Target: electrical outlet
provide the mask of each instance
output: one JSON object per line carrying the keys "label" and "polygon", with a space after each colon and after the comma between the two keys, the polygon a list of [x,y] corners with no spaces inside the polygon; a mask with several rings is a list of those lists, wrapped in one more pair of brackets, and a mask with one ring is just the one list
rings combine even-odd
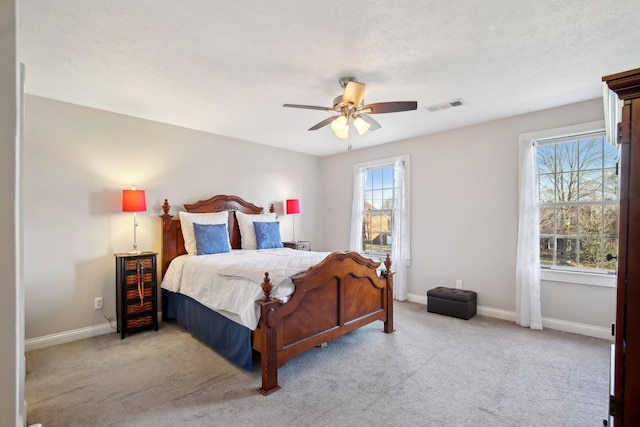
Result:
{"label": "electrical outlet", "polygon": [[102,309],[103,307],[103,297],[98,297],[94,298],[94,309]]}
{"label": "electrical outlet", "polygon": [[456,279],[456,288],[458,289],[462,289],[463,287],[462,280],[458,279],[457,281]]}

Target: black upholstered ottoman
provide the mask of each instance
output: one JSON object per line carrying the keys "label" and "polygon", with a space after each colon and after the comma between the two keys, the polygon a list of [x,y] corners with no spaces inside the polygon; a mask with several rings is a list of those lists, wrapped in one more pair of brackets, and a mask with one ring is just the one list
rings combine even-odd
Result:
{"label": "black upholstered ottoman", "polygon": [[441,314],[468,320],[476,314],[477,300],[477,293],[473,291],[442,287],[437,287],[427,291],[427,311],[434,313]]}

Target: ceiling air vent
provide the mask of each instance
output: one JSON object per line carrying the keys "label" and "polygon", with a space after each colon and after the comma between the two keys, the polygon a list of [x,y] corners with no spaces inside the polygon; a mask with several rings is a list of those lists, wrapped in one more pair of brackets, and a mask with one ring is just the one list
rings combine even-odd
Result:
{"label": "ceiling air vent", "polygon": [[460,106],[461,106],[467,103],[464,100],[460,98],[455,100],[430,106],[424,107],[427,111],[434,112],[442,110]]}

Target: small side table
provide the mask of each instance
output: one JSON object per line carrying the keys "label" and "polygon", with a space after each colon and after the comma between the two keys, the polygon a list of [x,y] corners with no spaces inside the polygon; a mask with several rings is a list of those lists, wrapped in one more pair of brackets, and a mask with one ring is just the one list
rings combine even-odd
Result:
{"label": "small side table", "polygon": [[115,254],[116,264],[116,293],[117,329],[123,340],[126,333],[152,327],[157,331],[158,327],[157,306],[157,291],[156,252],[143,252],[139,254],[121,253]]}
{"label": "small side table", "polygon": [[283,247],[291,248],[292,249],[306,251],[310,251],[311,249],[311,242],[309,241],[291,241],[287,242],[283,242]]}

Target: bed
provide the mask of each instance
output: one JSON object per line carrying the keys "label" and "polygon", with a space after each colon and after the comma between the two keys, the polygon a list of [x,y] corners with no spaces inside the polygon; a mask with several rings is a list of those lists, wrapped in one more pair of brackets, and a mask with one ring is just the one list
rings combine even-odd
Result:
{"label": "bed", "polygon": [[[174,319],[199,339],[229,360],[246,369],[251,369],[253,352],[259,352],[262,375],[261,393],[266,396],[280,389],[278,382],[278,370],[293,356],[376,321],[382,321],[385,334],[393,332],[393,278],[389,256],[381,263],[352,252],[333,252],[323,257],[322,261],[291,277],[293,292],[284,301],[271,295],[274,286],[267,270],[262,279],[260,297],[255,302],[258,320],[255,329],[240,324],[224,313],[211,309],[194,298],[169,289],[162,289],[163,320]],[[184,206],[187,213],[204,213],[227,212],[227,228],[231,250],[243,248],[238,216],[263,214],[263,209],[237,196],[219,195]],[[163,279],[172,261],[187,253],[180,220],[169,213],[171,207],[165,198],[162,219],[162,250],[161,269]]]}

